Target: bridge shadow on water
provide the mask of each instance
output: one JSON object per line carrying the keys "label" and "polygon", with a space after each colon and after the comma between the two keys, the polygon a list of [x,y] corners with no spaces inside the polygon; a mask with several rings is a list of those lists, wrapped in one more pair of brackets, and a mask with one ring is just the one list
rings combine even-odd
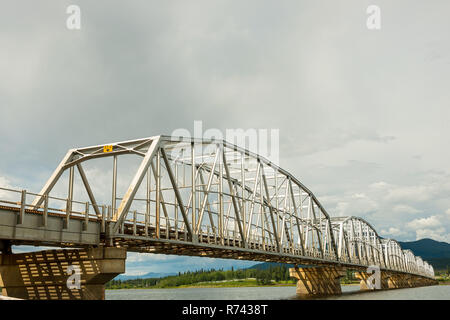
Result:
{"label": "bridge shadow on water", "polygon": [[414,287],[408,288],[385,289],[372,291],[373,290],[359,290],[356,285],[352,288],[347,288],[340,295],[316,296],[305,296],[295,295],[287,299],[292,300],[431,300],[435,300],[448,299],[450,290],[445,290],[444,286],[435,285],[435,286]]}
{"label": "bridge shadow on water", "polygon": [[[313,296],[305,295],[294,295],[287,299],[292,300],[338,300],[336,299],[360,300],[361,298],[366,299],[370,299],[370,295],[374,295],[374,292],[369,290],[359,290],[359,285],[355,286],[347,287],[347,290],[342,292],[341,294],[333,295],[317,295]],[[385,291],[389,291],[387,290],[377,290],[378,293]],[[376,299],[377,295],[372,298]]]}

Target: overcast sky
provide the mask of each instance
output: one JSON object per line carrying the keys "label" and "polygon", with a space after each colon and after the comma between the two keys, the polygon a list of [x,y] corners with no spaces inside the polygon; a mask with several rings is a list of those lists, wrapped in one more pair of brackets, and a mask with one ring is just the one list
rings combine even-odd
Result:
{"label": "overcast sky", "polygon": [[[331,215],[358,215],[370,221],[382,236],[405,240],[428,238],[450,242],[450,76],[450,1],[388,0],[306,1],[218,1],[156,1],[32,1],[2,1],[0,12],[0,185],[39,190],[69,148],[171,133],[178,128],[193,130],[194,120],[202,120],[204,129],[279,129],[280,164],[312,190]],[[177,271],[188,268],[229,265],[232,261],[218,263],[211,259],[132,254],[127,264],[127,273]],[[76,3],[81,9],[81,30],[68,30],[66,7]],[[381,8],[381,30],[368,30],[366,8],[373,3]]]}

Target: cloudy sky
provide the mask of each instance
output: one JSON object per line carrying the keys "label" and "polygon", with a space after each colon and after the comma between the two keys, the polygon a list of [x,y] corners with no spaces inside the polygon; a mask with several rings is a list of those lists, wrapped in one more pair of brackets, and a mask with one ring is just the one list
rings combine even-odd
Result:
{"label": "cloudy sky", "polygon": [[[243,1],[202,0],[186,1],[73,1],[2,1],[0,15],[0,185],[24,188],[38,191],[69,148],[171,133],[178,128],[193,130],[194,120],[202,121],[204,129],[279,129],[280,165],[296,176],[313,191],[331,215],[358,215],[370,221],[382,236],[405,240],[428,238],[450,242],[450,40],[450,2],[446,0],[429,2],[416,0],[278,1],[249,0]],[[200,258],[130,254],[127,264],[127,273],[177,271],[195,267],[228,266],[235,262]],[[69,30],[66,26],[67,6],[77,4],[81,10],[81,30]],[[368,6],[374,4],[381,8],[381,30],[369,30],[366,25]]]}

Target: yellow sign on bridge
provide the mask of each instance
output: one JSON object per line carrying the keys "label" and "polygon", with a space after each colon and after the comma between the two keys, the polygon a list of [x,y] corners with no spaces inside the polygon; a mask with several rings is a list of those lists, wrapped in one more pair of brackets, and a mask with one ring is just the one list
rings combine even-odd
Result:
{"label": "yellow sign on bridge", "polygon": [[105,145],[103,148],[103,152],[105,153],[112,152],[113,150],[113,146],[111,145]]}

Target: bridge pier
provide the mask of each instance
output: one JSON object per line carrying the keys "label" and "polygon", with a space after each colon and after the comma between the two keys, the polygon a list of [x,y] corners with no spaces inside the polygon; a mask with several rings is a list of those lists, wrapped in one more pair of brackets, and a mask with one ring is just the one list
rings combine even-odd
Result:
{"label": "bridge pier", "polygon": [[433,279],[423,277],[415,275],[405,274],[401,274],[397,273],[399,274],[390,274],[389,279],[389,288],[391,289],[404,288],[409,288],[427,286],[436,285],[437,281]]}
{"label": "bridge pier", "polygon": [[91,300],[103,300],[105,296],[105,284],[119,274],[125,272],[126,248],[99,247],[86,249],[49,250],[16,254],[0,254],[0,287],[2,287],[2,295],[23,299],[42,300],[56,299]]}
{"label": "bridge pier", "polygon": [[393,273],[389,275],[388,289],[408,288],[416,286],[414,281],[418,279],[413,279],[413,277],[409,275],[401,274],[395,274]]}
{"label": "bridge pier", "polygon": [[[387,272],[381,272],[380,287],[377,289],[390,289],[409,288],[425,286],[434,285],[438,283],[435,280],[415,275],[401,273]],[[356,272],[355,276],[362,281],[360,281],[360,290],[373,290],[375,284],[375,278],[370,278],[371,274],[364,272]]]}
{"label": "bridge pier", "polygon": [[299,295],[315,296],[338,295],[342,293],[339,279],[345,275],[344,269],[332,266],[328,266],[326,267],[315,267],[297,268],[299,267],[289,268],[290,276],[298,279],[296,293]]}

